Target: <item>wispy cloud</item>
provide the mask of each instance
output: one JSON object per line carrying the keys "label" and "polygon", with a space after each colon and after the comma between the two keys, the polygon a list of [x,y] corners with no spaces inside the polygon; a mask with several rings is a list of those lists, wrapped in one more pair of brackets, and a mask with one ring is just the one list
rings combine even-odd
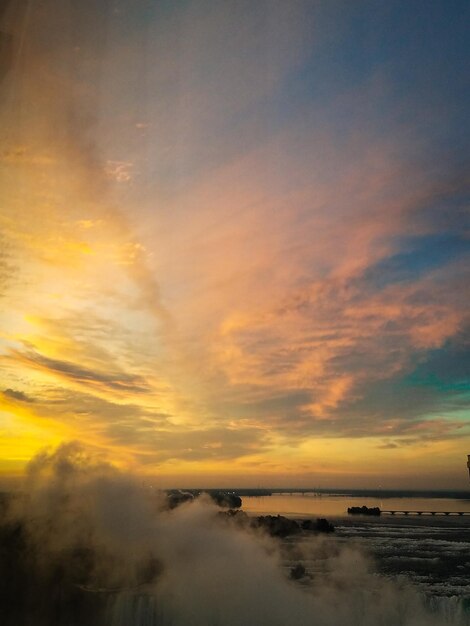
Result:
{"label": "wispy cloud", "polygon": [[29,403],[34,402],[34,398],[33,398],[29,396],[25,393],[21,391],[8,388],[3,391],[3,394],[9,398],[22,402],[27,402]]}
{"label": "wispy cloud", "polygon": [[[49,3],[31,20],[21,61],[4,80],[11,97],[2,104],[1,120],[11,131],[0,156],[6,184],[2,186],[0,281],[5,308],[2,387],[13,432],[16,417],[46,427],[46,416],[60,427],[114,448],[130,463],[171,468],[234,467],[301,468],[315,451],[319,465],[334,471],[324,446],[341,446],[350,438],[378,464],[378,450],[408,462],[419,457],[419,442],[454,453],[462,450],[468,434],[461,416],[468,401],[462,375],[467,334],[468,232],[464,206],[468,186],[458,129],[463,118],[457,49],[448,45],[450,27],[444,14],[431,41],[426,33],[407,31],[393,7],[387,14],[364,14],[363,8],[302,2],[225,3],[191,2],[166,8],[126,4],[126,38],[121,13],[108,14],[103,6],[78,8],[81,27],[69,32],[67,7],[52,11]],[[355,23],[384,37],[358,38]],[[402,32],[400,50],[387,33]]]}
{"label": "wispy cloud", "polygon": [[12,351],[9,358],[24,365],[33,369],[39,369],[45,372],[88,386],[103,388],[119,393],[144,393],[148,391],[148,386],[143,378],[139,376],[117,371],[111,372],[100,372],[84,367],[72,362],[49,358],[35,351],[32,350],[28,351]]}

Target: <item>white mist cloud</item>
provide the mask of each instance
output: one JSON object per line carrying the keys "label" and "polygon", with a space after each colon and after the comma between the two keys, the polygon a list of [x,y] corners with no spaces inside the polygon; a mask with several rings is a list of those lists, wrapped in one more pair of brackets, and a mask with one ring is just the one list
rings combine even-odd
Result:
{"label": "white mist cloud", "polygon": [[419,594],[406,583],[399,585],[375,575],[368,558],[353,545],[343,546],[330,537],[314,538],[299,542],[289,558],[308,562],[313,578],[311,584],[302,585],[288,579],[282,566],[286,548],[265,535],[221,522],[216,505],[203,497],[170,511],[165,508],[164,497],[144,487],[134,478],[119,473],[76,443],[68,443],[54,451],[41,453],[30,464],[24,492],[16,501],[1,529],[5,555],[15,554],[14,565],[8,577],[3,573],[1,584],[8,624],[18,623],[51,624],[55,615],[61,624],[103,624],[115,626],[166,625],[275,626],[378,626],[437,626],[444,623],[424,610]]}

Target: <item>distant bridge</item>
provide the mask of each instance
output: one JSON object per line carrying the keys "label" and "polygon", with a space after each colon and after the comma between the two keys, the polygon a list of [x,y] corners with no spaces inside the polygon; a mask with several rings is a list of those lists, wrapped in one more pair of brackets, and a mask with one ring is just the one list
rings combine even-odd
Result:
{"label": "distant bridge", "polygon": [[420,515],[442,516],[442,515],[449,516],[461,516],[470,515],[470,511],[429,511],[407,510],[381,510],[381,514],[400,515],[415,515],[422,516]]}

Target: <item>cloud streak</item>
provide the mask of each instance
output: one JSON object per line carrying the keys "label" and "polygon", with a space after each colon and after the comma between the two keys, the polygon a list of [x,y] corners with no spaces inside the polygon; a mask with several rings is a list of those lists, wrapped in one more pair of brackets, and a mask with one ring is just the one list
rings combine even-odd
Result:
{"label": "cloud streak", "polygon": [[[447,468],[464,449],[467,434],[463,416],[469,399],[464,387],[464,358],[456,346],[467,347],[468,226],[464,209],[468,187],[458,129],[463,113],[458,56],[449,44],[451,28],[460,33],[460,21],[441,15],[432,38],[419,29],[407,29],[393,6],[387,14],[365,14],[362,7],[312,6],[310,2],[239,4],[226,1],[219,6],[198,2],[167,8],[127,2],[112,15],[105,7],[33,8],[21,60],[3,80],[10,97],[1,103],[0,122],[9,132],[1,158],[4,171],[0,280],[6,312],[1,356],[9,432],[43,421],[47,410],[57,424],[121,452],[124,460],[150,470],[153,463],[176,473],[200,469],[210,474],[211,462],[228,472],[248,471],[249,463],[277,469],[304,463],[302,453],[328,465],[326,446],[347,438],[366,451],[381,449],[398,456],[408,449],[410,473],[421,462],[420,441],[442,454]],[[20,21],[7,11],[9,33],[21,29]],[[402,50],[387,33],[401,32]],[[357,37],[358,22],[371,37]],[[458,32],[451,40],[460,47]]]}
{"label": "cloud streak", "polygon": [[109,373],[98,372],[68,361],[64,361],[50,358],[31,350],[23,352],[13,352],[10,356],[11,359],[33,369],[39,369],[48,373],[85,385],[94,386],[98,388],[102,387],[107,390],[125,393],[144,393],[148,390],[148,386],[143,378],[121,372]]}

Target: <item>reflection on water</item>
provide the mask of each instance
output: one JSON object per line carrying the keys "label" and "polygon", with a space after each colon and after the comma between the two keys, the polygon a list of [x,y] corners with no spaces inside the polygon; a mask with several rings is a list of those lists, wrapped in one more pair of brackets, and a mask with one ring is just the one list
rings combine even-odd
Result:
{"label": "reflection on water", "polygon": [[383,510],[396,510],[456,512],[461,511],[470,512],[470,500],[457,500],[445,498],[433,498],[413,497],[391,498],[354,497],[322,494],[321,496],[309,494],[303,495],[295,494],[293,495],[278,495],[255,497],[243,497],[243,510],[250,514],[280,514],[288,516],[331,516],[338,517],[347,516],[348,507],[365,505],[369,507],[379,507]]}

